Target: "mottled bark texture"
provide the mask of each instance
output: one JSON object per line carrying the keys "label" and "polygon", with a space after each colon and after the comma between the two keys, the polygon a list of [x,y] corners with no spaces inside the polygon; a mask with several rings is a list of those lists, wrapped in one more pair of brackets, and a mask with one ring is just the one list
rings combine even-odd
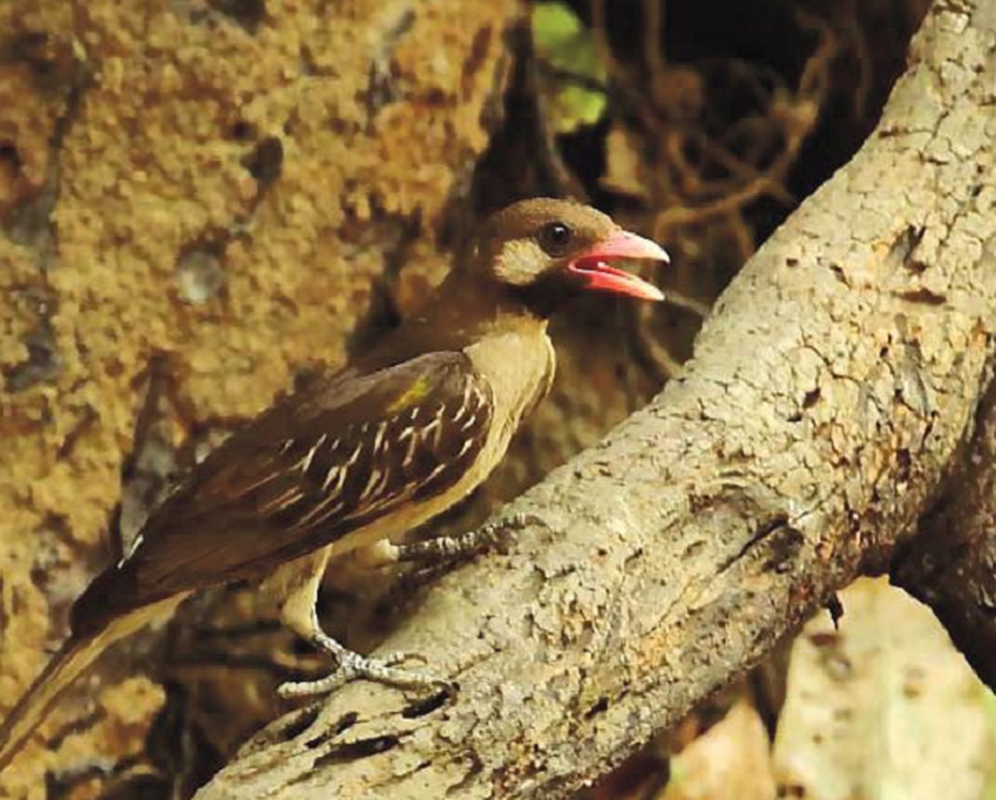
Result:
{"label": "mottled bark texture", "polygon": [[982,679],[996,689],[996,383],[991,383],[979,410],[974,438],[952,480],[950,490],[921,524],[921,532],[900,555],[893,576],[895,581],[932,608],[943,623],[954,641]]}
{"label": "mottled bark texture", "polygon": [[[65,610],[90,577],[113,557],[113,517],[136,444],[136,421],[151,371],[166,377],[165,447],[218,422],[233,423],[255,414],[291,383],[293,367],[342,360],[356,330],[377,313],[379,281],[405,263],[405,292],[412,303],[446,270],[447,257],[436,244],[453,205],[462,202],[501,100],[510,61],[503,35],[523,14],[517,0],[482,3],[459,0],[268,0],[264,2],[5,0],[0,1],[0,663],[0,714],[9,708],[65,633]],[[119,685],[106,676],[88,685],[94,704],[65,702],[0,782],[2,796],[46,796],[46,778],[101,782],[92,765],[141,756],[150,719],[163,704],[163,691],[145,678]]]}
{"label": "mottled bark texture", "polygon": [[392,689],[361,683],[342,689],[317,711],[270,726],[197,796],[203,800],[246,797],[451,798],[560,798],[592,779],[748,667],[861,571],[884,569],[936,498],[968,439],[990,376],[996,325],[996,9],[988,0],[938,0],[912,45],[909,69],[898,83],[877,130],[854,159],[802,206],[738,275],[702,332],[687,372],[641,413],[522,497],[506,512],[530,512],[536,521],[510,535],[503,551],[483,557],[444,578],[382,648],[422,652],[436,669],[460,682],[452,701],[417,702]]}

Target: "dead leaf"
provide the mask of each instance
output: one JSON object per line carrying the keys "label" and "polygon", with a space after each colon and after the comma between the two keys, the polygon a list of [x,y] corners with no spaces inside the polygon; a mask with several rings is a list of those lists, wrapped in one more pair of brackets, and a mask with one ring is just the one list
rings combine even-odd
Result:
{"label": "dead leaf", "polygon": [[937,800],[981,800],[996,776],[996,730],[991,709],[994,699],[955,649],[932,612],[883,580],[860,580],[840,595],[846,613],[837,632],[826,614],[811,621],[794,645],[786,701],[778,726],[774,757],[781,795],[785,797],[805,797],[809,800]]}
{"label": "dead leaf", "polygon": [[667,787],[658,796],[658,800],[773,800],[776,796],[767,731],[757,711],[742,699],[730,711],[727,716],[672,760],[670,780]]}

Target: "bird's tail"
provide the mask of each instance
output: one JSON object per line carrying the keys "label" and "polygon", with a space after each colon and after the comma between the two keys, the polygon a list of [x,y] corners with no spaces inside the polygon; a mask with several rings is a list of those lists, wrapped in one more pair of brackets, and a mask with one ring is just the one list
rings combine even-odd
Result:
{"label": "bird's tail", "polygon": [[181,597],[143,607],[115,619],[96,631],[82,635],[72,635],[54,656],[0,725],[0,772],[4,769],[41,722],[60,695],[112,644],[136,631],[152,621],[174,610]]}
{"label": "bird's tail", "polygon": [[56,654],[11,711],[0,727],[0,770],[4,769],[12,758],[43,719],[59,695],[85,670],[90,666],[110,643],[103,641],[104,636],[99,634],[82,638],[71,637]]}

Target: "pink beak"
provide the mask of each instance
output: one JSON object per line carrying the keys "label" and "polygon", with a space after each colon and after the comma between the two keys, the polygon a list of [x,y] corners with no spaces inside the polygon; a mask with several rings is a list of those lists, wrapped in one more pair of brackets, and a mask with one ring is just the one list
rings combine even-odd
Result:
{"label": "pink beak", "polygon": [[634,275],[612,267],[607,262],[614,259],[649,259],[667,263],[671,260],[664,249],[652,241],[627,231],[618,231],[597,244],[587,252],[571,261],[567,269],[585,277],[585,288],[597,291],[603,291],[647,300],[662,301],[666,297],[656,286]]}

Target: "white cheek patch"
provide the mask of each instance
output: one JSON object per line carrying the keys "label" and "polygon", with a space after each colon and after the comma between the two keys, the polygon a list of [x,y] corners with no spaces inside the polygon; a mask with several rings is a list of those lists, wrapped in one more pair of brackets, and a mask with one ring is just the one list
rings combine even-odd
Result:
{"label": "white cheek patch", "polygon": [[496,259],[495,270],[496,276],[508,284],[516,286],[526,286],[533,282],[539,274],[549,266],[549,257],[533,239],[516,239],[504,243]]}

